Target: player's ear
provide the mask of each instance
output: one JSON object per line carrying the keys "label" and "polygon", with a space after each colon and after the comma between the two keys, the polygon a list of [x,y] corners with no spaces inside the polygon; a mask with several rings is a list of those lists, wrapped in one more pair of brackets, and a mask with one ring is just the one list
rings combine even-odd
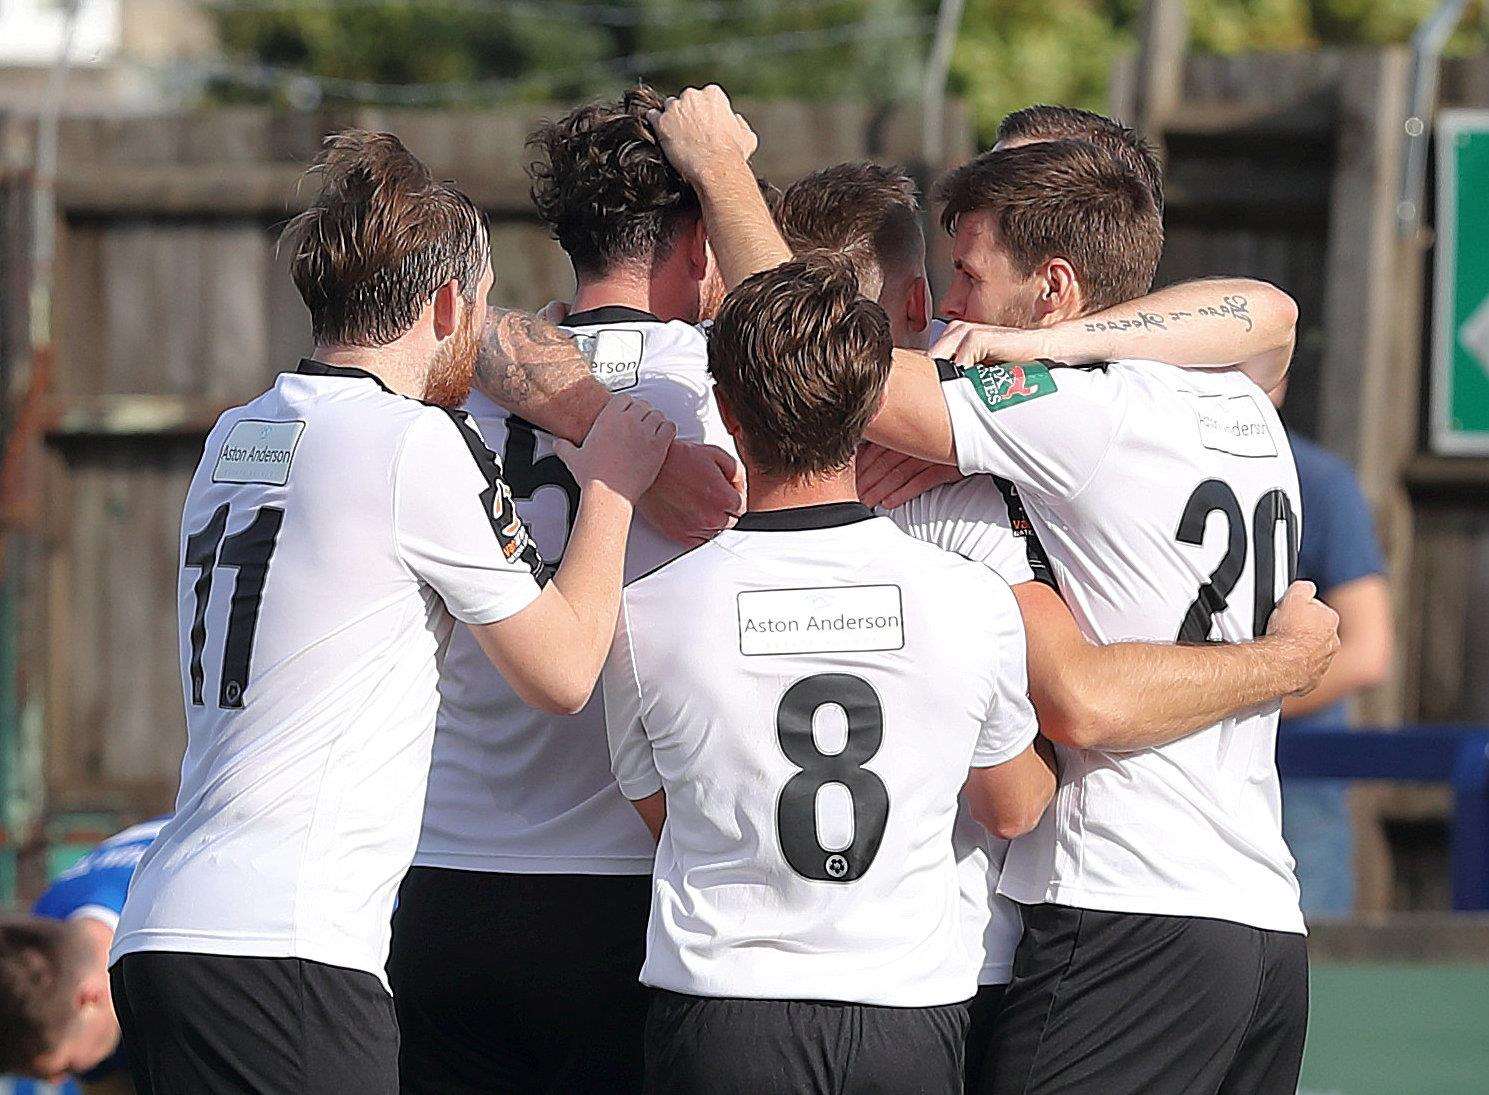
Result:
{"label": "player's ear", "polygon": [[707,275],[710,265],[710,251],[708,243],[704,219],[700,214],[696,219],[692,227],[688,232],[686,241],[688,249],[689,273],[693,280],[702,282]]}
{"label": "player's ear", "polygon": [[905,308],[910,330],[918,334],[927,330],[931,316],[931,295],[928,283],[925,277],[918,275],[910,280],[906,293]]}
{"label": "player's ear", "polygon": [[734,414],[724,394],[715,386],[714,391],[716,404],[723,424],[731,436],[737,438],[739,427],[738,420]]}
{"label": "player's ear", "polygon": [[435,338],[444,339],[454,334],[458,328],[461,316],[461,309],[464,302],[461,296],[459,282],[453,279],[444,283],[436,289],[432,299]]}
{"label": "player's ear", "polygon": [[1042,322],[1056,322],[1077,318],[1084,310],[1084,294],[1077,274],[1070,262],[1063,257],[1055,256],[1045,261],[1037,275],[1040,285],[1040,295],[1036,302],[1037,319]]}

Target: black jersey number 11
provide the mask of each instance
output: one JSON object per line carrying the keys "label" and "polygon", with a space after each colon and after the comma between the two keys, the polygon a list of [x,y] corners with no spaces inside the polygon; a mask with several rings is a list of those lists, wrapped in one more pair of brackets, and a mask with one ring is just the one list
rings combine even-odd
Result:
{"label": "black jersey number 11", "polygon": [[195,610],[190,636],[191,646],[190,674],[193,705],[203,705],[203,655],[207,638],[206,617],[216,566],[234,567],[237,572],[232,595],[219,684],[218,706],[230,709],[242,708],[247,689],[253,645],[269,564],[275,549],[285,511],[274,507],[261,507],[247,526],[231,536],[224,537],[229,515],[229,505],[219,506],[204,526],[187,537],[184,566],[200,571],[194,584]]}

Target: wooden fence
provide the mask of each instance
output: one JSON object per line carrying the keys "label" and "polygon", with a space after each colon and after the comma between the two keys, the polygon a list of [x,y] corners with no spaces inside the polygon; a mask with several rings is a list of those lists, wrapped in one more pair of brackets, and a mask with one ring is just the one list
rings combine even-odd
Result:
{"label": "wooden fence", "polygon": [[[36,821],[35,810],[16,807],[17,794],[44,776],[45,818],[95,809],[137,816],[167,808],[173,797],[184,739],[176,644],[175,583],[180,505],[205,432],[221,409],[254,397],[309,348],[308,319],[275,248],[277,228],[296,208],[296,185],[325,133],[351,125],[394,131],[441,176],[457,179],[492,216],[496,300],[532,307],[570,292],[568,261],[535,220],[525,174],[524,137],[549,110],[532,108],[491,113],[354,112],[287,115],[256,109],[217,109],[168,119],[68,119],[61,133],[54,371],[35,375],[27,337],[24,202],[34,126],[27,118],[0,119],[0,360],[6,364],[4,408],[9,435],[22,439],[6,504],[9,620],[0,638],[0,763],[12,773],[11,820]],[[880,113],[866,106],[778,104],[749,109],[762,141],[756,169],[781,184],[827,163],[869,157],[910,166],[924,176],[918,111]],[[947,164],[971,154],[970,128],[956,104],[947,107]],[[33,407],[29,430],[19,412]]]}

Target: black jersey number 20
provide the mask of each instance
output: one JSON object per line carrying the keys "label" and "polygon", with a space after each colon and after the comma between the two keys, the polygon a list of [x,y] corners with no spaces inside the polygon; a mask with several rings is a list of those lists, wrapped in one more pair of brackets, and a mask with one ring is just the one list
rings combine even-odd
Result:
{"label": "black jersey number 20", "polygon": [[[883,739],[883,709],[874,687],[858,676],[826,672],[799,680],[787,690],[779,705],[776,720],[779,743],[787,758],[801,770],[784,785],[777,804],[777,828],[783,854],[791,868],[807,879],[847,884],[861,877],[873,862],[883,837],[889,811],[888,791],[878,775],[862,766],[878,752]],[[847,848],[824,849],[818,832],[816,803],[820,790],[830,782],[846,786],[852,801],[853,837]],[[836,704],[845,712],[847,725],[846,743],[839,754],[823,754],[816,745],[812,723],[819,708]]]}
{"label": "black jersey number 20", "polygon": [[[1186,504],[1176,537],[1180,543],[1202,545],[1209,515],[1218,511],[1226,517],[1227,551],[1189,608],[1178,635],[1178,642],[1197,643],[1209,640],[1214,616],[1227,607],[1228,599],[1244,569],[1248,547],[1247,527],[1238,499],[1229,484],[1213,478],[1200,483]],[[1289,583],[1295,578],[1299,543],[1298,521],[1286,492],[1276,488],[1261,496],[1251,518],[1251,546],[1254,553],[1253,638],[1264,634],[1276,602],[1276,533],[1278,523],[1285,525],[1287,538],[1286,576]]]}

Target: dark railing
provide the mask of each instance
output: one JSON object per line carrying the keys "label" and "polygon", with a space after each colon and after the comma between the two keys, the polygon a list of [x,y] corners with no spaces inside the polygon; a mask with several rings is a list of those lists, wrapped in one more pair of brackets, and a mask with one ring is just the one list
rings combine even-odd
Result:
{"label": "dark railing", "polygon": [[1285,778],[1357,779],[1446,783],[1452,786],[1454,801],[1450,840],[1450,866],[1453,909],[1458,910],[1489,910],[1489,730],[1481,727],[1406,726],[1394,731],[1358,731],[1346,732],[1284,728],[1278,742],[1278,766]]}

